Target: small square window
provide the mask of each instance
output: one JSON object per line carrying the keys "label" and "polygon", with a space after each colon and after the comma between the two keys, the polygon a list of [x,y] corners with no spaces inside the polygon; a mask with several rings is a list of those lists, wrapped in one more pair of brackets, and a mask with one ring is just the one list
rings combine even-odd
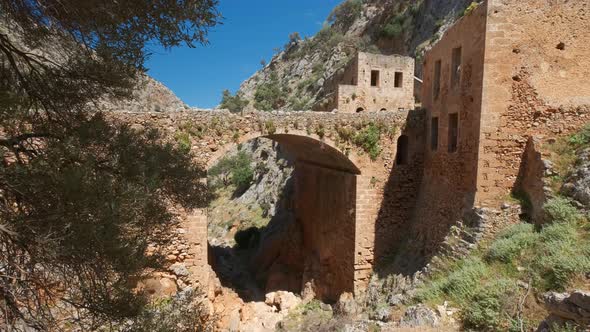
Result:
{"label": "small square window", "polygon": [[371,73],[371,85],[372,87],[376,87],[379,86],[379,78],[380,74],[378,70],[372,70]]}
{"label": "small square window", "polygon": [[403,86],[403,73],[401,72],[395,72],[395,76],[394,85],[396,88],[402,88]]}

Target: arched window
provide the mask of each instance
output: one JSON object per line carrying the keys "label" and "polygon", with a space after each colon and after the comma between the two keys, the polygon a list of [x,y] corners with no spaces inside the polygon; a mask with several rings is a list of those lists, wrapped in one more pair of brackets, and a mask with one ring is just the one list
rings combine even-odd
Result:
{"label": "arched window", "polygon": [[356,113],[360,113],[364,112],[364,108],[363,107],[359,107],[358,109],[357,107]]}
{"label": "arched window", "polygon": [[404,135],[403,135],[398,138],[397,143],[396,165],[404,165],[408,163],[408,156],[409,152],[408,150],[409,140],[408,136]]}
{"label": "arched window", "polygon": [[379,111],[384,112],[388,110],[385,108],[383,108]]}

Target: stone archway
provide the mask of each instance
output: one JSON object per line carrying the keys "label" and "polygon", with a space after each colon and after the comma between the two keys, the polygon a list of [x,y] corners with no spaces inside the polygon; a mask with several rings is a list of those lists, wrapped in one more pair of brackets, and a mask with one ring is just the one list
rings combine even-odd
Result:
{"label": "stone archway", "polygon": [[[349,211],[354,217],[354,231],[352,236],[336,233],[340,228],[315,229],[311,234],[335,235],[325,242],[353,244],[348,248],[354,247],[354,268],[343,273],[327,264],[319,269],[310,268],[308,274],[328,278],[336,275],[345,277],[348,290],[352,278],[354,294],[365,290],[376,264],[398,243],[403,239],[407,222],[411,217],[416,188],[420,183],[419,173],[422,168],[422,159],[419,147],[423,146],[423,111],[342,113],[306,112],[256,112],[240,115],[222,111],[189,111],[172,113],[109,113],[111,120],[125,122],[137,130],[152,127],[160,129],[163,134],[162,140],[182,147],[193,156],[194,163],[204,169],[233,146],[257,137],[274,137],[300,152],[299,168],[303,175],[301,188],[308,186],[333,189],[320,191],[299,190],[303,197],[300,204],[317,204],[313,209],[325,211],[334,204],[329,203],[343,198],[331,194],[349,193],[349,198],[354,199],[354,208]],[[181,262],[188,270],[181,279],[189,286],[209,291],[209,274],[207,244],[207,214],[202,210],[180,211],[181,223],[174,227],[182,247],[177,262]],[[396,141],[403,134],[411,137],[409,164],[400,166],[395,164],[397,146]],[[366,138],[368,132],[379,131],[378,155],[371,156],[367,146],[356,138]],[[321,247],[318,262],[327,261],[322,259],[338,253],[338,249]],[[326,298],[337,292],[328,289],[319,291]],[[309,220],[319,220],[325,217],[322,213],[315,213]],[[353,178],[355,189],[351,190],[348,180]],[[176,255],[165,247],[162,253]],[[312,225],[323,225],[319,222]]]}
{"label": "stone archway", "polygon": [[[271,280],[271,290],[288,290],[311,295],[325,301],[336,301],[342,292],[354,292],[355,284],[355,271],[357,179],[361,172],[354,162],[326,140],[321,141],[302,133],[274,134],[270,135],[256,132],[240,138],[233,143],[223,146],[208,162],[208,168],[222,157],[234,146],[255,138],[268,138],[278,143],[295,158],[295,166],[293,176],[294,183],[295,221],[297,235],[287,239],[271,236],[259,250],[269,250],[268,254],[261,257],[271,257],[272,260],[264,258],[255,263],[269,269],[281,271],[278,275],[285,274],[286,284],[299,284],[299,288],[281,289],[280,280]],[[199,221],[206,224],[206,214],[201,212]],[[281,240],[285,243],[272,243]],[[294,263],[292,259],[301,260]]]}

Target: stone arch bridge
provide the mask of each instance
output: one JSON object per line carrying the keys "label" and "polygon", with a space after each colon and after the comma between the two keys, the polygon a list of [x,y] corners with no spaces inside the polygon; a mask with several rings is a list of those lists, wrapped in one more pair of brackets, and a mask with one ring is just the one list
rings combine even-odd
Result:
{"label": "stone arch bridge", "polygon": [[[303,112],[260,112],[238,115],[223,111],[185,111],[176,113],[116,113],[115,118],[139,127],[154,126],[165,132],[167,137],[191,150],[196,162],[207,169],[234,146],[258,137],[269,138],[281,144],[295,159],[295,193],[296,217],[303,226],[305,269],[301,281],[303,285],[311,285],[317,297],[326,300],[336,300],[342,292],[359,292],[365,288],[377,260],[395,247],[403,235],[404,225],[409,221],[418,190],[421,175],[424,123],[422,111],[407,111],[354,114]],[[190,211],[184,223],[185,236],[190,248],[185,263],[191,273],[190,280],[206,289],[209,278],[206,210]]]}

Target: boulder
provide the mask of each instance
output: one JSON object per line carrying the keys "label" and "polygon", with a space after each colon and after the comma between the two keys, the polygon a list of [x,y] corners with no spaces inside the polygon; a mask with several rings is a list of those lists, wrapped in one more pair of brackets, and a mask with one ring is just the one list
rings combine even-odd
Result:
{"label": "boulder", "polygon": [[590,325],[590,292],[577,290],[571,293],[563,293],[549,292],[544,295],[544,304],[546,308],[551,314],[551,315],[567,321],[571,321],[584,326]]}
{"label": "boulder", "polygon": [[423,304],[420,304],[415,306],[409,307],[406,311],[400,323],[400,327],[435,327],[439,325],[439,318],[435,312]]}
{"label": "boulder", "polygon": [[590,208],[590,149],[585,149],[578,157],[580,161],[575,170],[566,180],[561,190],[567,195],[579,202],[587,208]]}
{"label": "boulder", "polygon": [[345,316],[358,314],[361,311],[354,297],[351,293],[346,292],[341,294],[338,301],[334,307],[334,313],[336,314]]}
{"label": "boulder", "polygon": [[189,276],[190,273],[185,264],[181,263],[176,263],[172,265],[171,265],[169,269],[171,271],[177,276],[184,277]]}
{"label": "boulder", "polygon": [[139,285],[139,288],[152,298],[163,298],[172,296],[176,294],[178,289],[175,281],[171,279],[167,278],[149,278],[141,281]]}
{"label": "boulder", "polygon": [[288,311],[293,308],[299,305],[303,301],[294,294],[290,292],[282,291],[276,291],[278,292],[273,292],[266,294],[265,303],[270,306],[275,306],[279,311],[284,312]]}

